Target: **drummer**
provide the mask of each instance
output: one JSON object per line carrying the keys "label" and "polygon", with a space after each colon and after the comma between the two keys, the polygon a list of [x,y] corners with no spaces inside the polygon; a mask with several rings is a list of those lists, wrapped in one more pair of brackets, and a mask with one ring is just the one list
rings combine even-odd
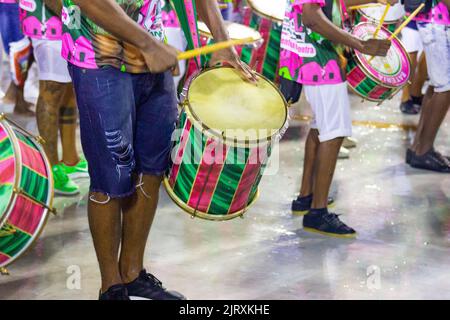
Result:
{"label": "drummer", "polygon": [[[289,0],[282,33],[280,73],[282,77],[281,88],[287,99],[294,102],[299,100],[303,85],[307,99],[312,108],[314,116],[306,143],[303,176],[299,197],[292,202],[292,210],[296,213],[306,213],[303,224],[305,230],[331,236],[351,238],[356,236],[356,232],[340,220],[338,215],[328,212],[329,192],[336,165],[338,154],[344,138],[352,135],[352,128],[349,99],[345,77],[341,63],[344,45],[369,55],[378,56],[385,56],[390,48],[390,41],[373,39],[362,41],[342,29],[346,10],[342,6],[343,1],[327,0]],[[364,1],[346,1],[346,5],[355,5],[368,2]],[[398,1],[388,0],[393,4]]]}
{"label": "drummer", "polygon": [[[161,19],[161,0],[100,1],[82,0],[64,0],[65,25],[62,55],[68,60],[80,112],[81,140],[89,166],[91,185],[88,208],[89,221],[102,277],[101,300],[128,300],[130,296],[160,300],[174,300],[185,299],[181,294],[165,290],[160,281],[144,269],[144,254],[147,240],[158,203],[159,190],[163,174],[168,169],[171,138],[177,118],[177,100],[172,75],[178,73],[177,49],[163,43],[164,35]],[[216,1],[197,1],[197,12],[212,32],[217,42],[229,39]],[[227,49],[213,55],[213,61],[226,61],[241,72],[249,80],[253,79],[253,74],[239,59],[234,49]],[[81,24],[75,22],[77,10],[81,10]],[[45,0],[56,6],[60,0]]]}

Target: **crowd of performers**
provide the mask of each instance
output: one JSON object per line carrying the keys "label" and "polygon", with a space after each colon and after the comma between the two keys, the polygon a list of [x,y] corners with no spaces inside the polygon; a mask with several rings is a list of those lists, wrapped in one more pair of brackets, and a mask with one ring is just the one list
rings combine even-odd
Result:
{"label": "crowd of performers", "polygon": [[[146,244],[158,203],[158,195],[162,179],[169,165],[170,141],[178,116],[175,77],[186,70],[177,60],[178,50],[163,41],[179,27],[174,13],[165,1],[155,0],[134,1],[48,0],[0,0],[0,30],[6,55],[19,66],[37,64],[39,75],[39,96],[35,111],[24,98],[24,85],[27,77],[26,70],[11,70],[11,82],[4,98],[5,102],[14,103],[16,113],[36,118],[40,136],[46,141],[44,147],[52,167],[56,195],[74,195],[80,192],[74,177],[90,177],[91,184],[88,207],[89,222],[102,276],[100,299],[117,300],[138,297],[152,299],[184,299],[183,294],[166,290],[158,279],[144,269],[144,255]],[[347,238],[355,237],[356,232],[327,209],[335,201],[328,196],[337,160],[345,138],[352,136],[352,128],[349,93],[345,73],[341,65],[343,52],[349,47],[370,56],[387,56],[392,41],[385,39],[362,40],[349,33],[348,7],[376,2],[369,0],[287,0],[281,41],[278,84],[287,101],[298,102],[303,91],[314,115],[306,142],[302,182],[298,196],[292,203],[292,213],[304,215],[303,225],[306,231]],[[403,90],[400,109],[405,114],[420,114],[419,126],[413,143],[407,151],[406,161],[411,167],[450,174],[450,158],[442,155],[432,147],[450,105],[450,0],[424,0],[426,11],[420,14],[402,31],[402,40],[411,58],[414,72],[411,83]],[[242,23],[245,1],[210,1],[196,1],[196,11],[200,20],[204,22],[217,42],[230,39],[223,19]],[[237,69],[248,82],[255,82],[255,76],[233,47],[213,54],[208,62],[211,66],[223,61]],[[85,158],[80,156],[76,146],[76,130],[79,118],[81,138]],[[381,3],[397,4],[398,0],[377,0]],[[61,160],[58,151],[58,137],[63,149]],[[306,58],[302,53],[306,46],[312,50]],[[430,84],[423,96],[422,91],[427,79]],[[181,1],[190,10],[191,1]],[[303,66],[316,61],[312,69]],[[185,44],[180,43],[178,49],[183,51]]]}

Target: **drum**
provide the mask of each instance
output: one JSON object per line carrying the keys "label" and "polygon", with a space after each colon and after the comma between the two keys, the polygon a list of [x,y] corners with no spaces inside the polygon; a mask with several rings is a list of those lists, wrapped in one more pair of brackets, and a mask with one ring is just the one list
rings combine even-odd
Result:
{"label": "drum", "polygon": [[[381,102],[392,97],[407,84],[411,75],[411,62],[408,54],[400,41],[396,37],[392,41],[392,45],[386,57],[377,57],[373,58],[363,54],[355,50],[352,51],[352,55],[348,62],[346,69],[347,73],[347,81],[350,87],[359,95],[365,99],[376,102]],[[377,26],[368,22],[356,25],[352,31],[353,35],[361,39],[366,40],[373,37]],[[378,38],[383,39],[389,38],[391,34],[387,29],[382,28],[379,33]]]}
{"label": "drum", "polygon": [[46,222],[48,215],[52,211],[53,191],[53,181],[51,168],[42,148],[35,138],[0,115],[0,268],[4,268],[20,257],[38,238]]}
{"label": "drum", "polygon": [[258,186],[270,156],[273,143],[279,139],[287,126],[287,102],[272,82],[258,74],[258,86],[243,81],[236,69],[225,67],[206,69],[191,81],[176,133],[178,138],[173,148],[172,157],[173,164],[163,182],[169,195],[179,207],[194,217],[218,221],[229,220],[244,214],[257,198]]}
{"label": "drum", "polygon": [[283,21],[285,16],[286,0],[247,0],[249,7],[245,10],[244,17],[244,24],[259,31],[264,40],[264,44],[258,48],[246,48],[242,50],[242,60],[251,66],[255,70],[271,80],[276,81],[278,77],[278,71],[280,55],[280,49],[282,26]]}
{"label": "drum", "polygon": [[[359,9],[357,10],[355,18],[355,24],[359,24],[361,22],[372,22],[376,24],[380,21],[386,7],[385,5],[379,5],[381,6],[376,6]],[[402,22],[404,18],[406,13],[402,4],[399,3],[392,6],[388,12],[384,22],[383,26],[391,32],[394,32],[396,28],[398,23]]]}

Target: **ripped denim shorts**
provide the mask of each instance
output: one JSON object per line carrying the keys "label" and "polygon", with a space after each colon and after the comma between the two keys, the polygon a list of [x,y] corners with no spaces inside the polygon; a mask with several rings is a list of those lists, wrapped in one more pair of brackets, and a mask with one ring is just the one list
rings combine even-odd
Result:
{"label": "ripped denim shorts", "polygon": [[176,93],[172,75],[168,72],[160,74],[135,74],[125,73],[113,67],[108,66],[97,69],[85,69],[69,64],[69,69],[73,82],[79,110],[81,139],[83,150],[89,165],[89,172],[91,180],[91,192],[100,192],[112,198],[119,198],[128,196],[135,192],[136,186],[135,176],[140,174],[158,176],[162,176],[169,166],[170,161],[171,137],[176,125],[177,115],[177,106]]}

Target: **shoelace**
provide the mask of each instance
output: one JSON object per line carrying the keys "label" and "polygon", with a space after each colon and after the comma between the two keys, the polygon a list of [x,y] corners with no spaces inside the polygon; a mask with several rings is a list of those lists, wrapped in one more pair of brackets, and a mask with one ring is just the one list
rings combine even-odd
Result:
{"label": "shoelace", "polygon": [[437,151],[433,149],[432,152],[432,153],[438,161],[439,164],[448,166],[449,167],[450,167],[450,163],[447,158],[445,158],[442,154]]}
{"label": "shoelace", "polygon": [[60,167],[55,167],[55,170],[54,168],[53,172],[57,180],[62,182],[64,185],[69,180],[68,176],[64,173]]}
{"label": "shoelace", "polygon": [[164,290],[166,289],[163,286],[161,281],[151,274],[149,273],[146,274],[146,279],[151,281],[152,282],[157,286]]}
{"label": "shoelace", "polygon": [[327,223],[336,228],[340,228],[341,227],[346,225],[341,221],[340,222],[339,216],[341,215],[330,213],[324,217],[324,219]]}

